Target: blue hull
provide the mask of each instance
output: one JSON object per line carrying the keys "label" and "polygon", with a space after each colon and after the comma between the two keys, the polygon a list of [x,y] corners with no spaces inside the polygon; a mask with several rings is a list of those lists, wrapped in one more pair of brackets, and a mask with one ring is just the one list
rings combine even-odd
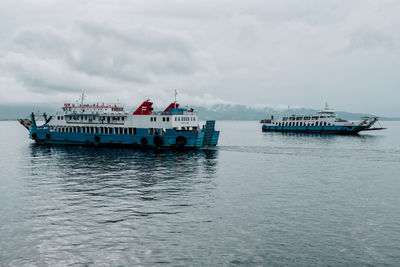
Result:
{"label": "blue hull", "polygon": [[287,132],[308,133],[329,134],[352,135],[357,135],[362,129],[359,127],[354,126],[350,127],[344,126],[269,126],[263,125],[262,127],[262,131],[265,132]]}
{"label": "blue hull", "polygon": [[207,121],[205,126],[200,132],[194,131],[176,131],[172,129],[167,129],[164,134],[158,132],[154,134],[149,134],[149,129],[145,128],[138,128],[134,134],[116,134],[113,132],[107,134],[74,132],[60,132],[50,131],[50,127],[47,125],[35,127],[31,127],[29,133],[29,137],[40,144],[54,144],[77,145],[102,146],[140,147],[141,148],[165,148],[188,149],[203,149],[209,147],[217,146],[219,135],[219,131],[214,131],[215,121]]}

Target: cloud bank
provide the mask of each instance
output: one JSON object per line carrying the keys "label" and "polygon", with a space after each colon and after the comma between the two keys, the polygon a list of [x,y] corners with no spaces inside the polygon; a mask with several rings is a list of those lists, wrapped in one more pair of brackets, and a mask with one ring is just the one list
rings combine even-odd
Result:
{"label": "cloud bank", "polygon": [[178,89],[180,102],[196,105],[211,105],[221,103],[235,103],[259,106],[298,106],[319,108],[327,101],[337,109],[395,116],[400,114],[398,106],[400,78],[399,72],[400,24],[400,2],[393,0],[363,0],[326,2],[314,0],[298,1],[291,0],[275,1],[141,1],[66,1],[50,0],[34,1],[23,0],[19,1],[3,1],[0,5],[1,28],[0,39],[0,104],[35,102],[39,103],[70,102],[75,101],[81,92],[87,93],[93,101],[114,102],[118,99],[128,105],[135,105],[149,97],[161,106],[173,100],[173,90]]}

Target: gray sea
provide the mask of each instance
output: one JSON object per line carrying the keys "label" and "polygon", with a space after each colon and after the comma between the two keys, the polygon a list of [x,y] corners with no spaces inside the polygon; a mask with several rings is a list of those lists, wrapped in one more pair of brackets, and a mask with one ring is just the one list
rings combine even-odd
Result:
{"label": "gray sea", "polygon": [[219,146],[215,150],[186,152],[57,146],[49,147],[36,145],[27,137],[28,132],[16,122],[0,122],[0,265],[9,266],[158,266],[229,266],[233,265],[266,266],[400,266],[400,122],[383,122],[387,130],[367,133],[359,136],[329,136],[298,134],[262,133],[258,122],[217,121],[216,127],[221,131]]}

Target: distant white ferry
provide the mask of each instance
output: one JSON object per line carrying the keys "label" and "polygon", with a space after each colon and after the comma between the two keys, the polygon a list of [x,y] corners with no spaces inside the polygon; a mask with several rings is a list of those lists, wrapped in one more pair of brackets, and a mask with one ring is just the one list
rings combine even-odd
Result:
{"label": "distant white ferry", "polygon": [[288,132],[332,134],[355,135],[362,131],[373,130],[381,130],[385,128],[371,128],[378,121],[378,117],[364,117],[359,121],[347,121],[337,117],[335,111],[330,109],[326,103],[325,109],[320,111],[313,115],[297,115],[283,116],[275,120],[273,116],[269,119],[262,120],[262,132]]}

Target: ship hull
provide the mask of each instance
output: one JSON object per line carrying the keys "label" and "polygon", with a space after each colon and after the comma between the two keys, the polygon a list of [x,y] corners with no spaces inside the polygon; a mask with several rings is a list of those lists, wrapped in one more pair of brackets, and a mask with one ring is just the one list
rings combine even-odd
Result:
{"label": "ship hull", "polygon": [[326,134],[349,135],[357,135],[360,131],[364,130],[362,128],[353,126],[269,126],[263,125],[262,127],[262,131],[265,132],[284,132],[305,133]]}
{"label": "ship hull", "polygon": [[108,134],[102,134],[96,133],[96,127],[94,127],[94,133],[72,132],[60,132],[50,131],[50,127],[46,125],[37,127],[30,127],[29,133],[29,137],[37,143],[50,145],[54,144],[71,145],[98,146],[130,147],[133,148],[148,148],[171,149],[203,149],[216,146],[218,142],[219,132],[214,130],[215,121],[207,121],[205,127],[200,131],[176,131],[172,129],[166,129],[165,133],[161,135],[157,134],[149,134],[149,129],[143,128],[138,128],[135,134],[115,134],[112,132]]}

